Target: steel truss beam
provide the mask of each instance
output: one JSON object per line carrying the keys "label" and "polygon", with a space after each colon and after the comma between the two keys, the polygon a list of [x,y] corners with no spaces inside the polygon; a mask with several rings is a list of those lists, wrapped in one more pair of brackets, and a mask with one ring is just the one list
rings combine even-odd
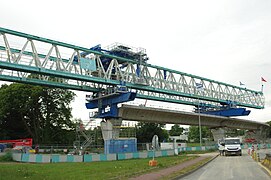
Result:
{"label": "steel truss beam", "polygon": [[[125,82],[128,87],[137,91],[137,97],[147,99],[191,105],[197,105],[198,99],[212,104],[223,103],[229,100],[234,101],[239,106],[261,109],[264,108],[264,97],[262,92],[255,91],[197,76],[145,63],[141,64],[137,61],[115,56],[81,47],[15,31],[2,28],[0,28],[0,80],[27,82],[34,84],[47,85],[86,91],[96,92],[101,88],[118,85],[120,81]],[[96,66],[95,70],[86,68],[82,66],[83,58],[95,62]],[[110,59],[107,69],[103,65],[102,57]],[[93,54],[87,57],[81,57],[81,52],[88,52]],[[25,42],[19,45],[23,48],[17,48],[18,44],[12,42],[14,38],[16,42]],[[196,86],[197,83],[202,85],[202,89],[198,90]],[[79,61],[74,61],[76,55]],[[47,47],[45,51],[43,47]],[[140,73],[137,73],[139,68]]]}

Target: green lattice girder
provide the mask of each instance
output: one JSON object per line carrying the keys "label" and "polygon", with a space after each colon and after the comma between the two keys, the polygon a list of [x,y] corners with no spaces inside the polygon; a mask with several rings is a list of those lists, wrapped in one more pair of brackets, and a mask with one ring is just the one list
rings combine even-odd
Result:
{"label": "green lattice girder", "polygon": [[[202,77],[186,73],[184,73],[179,71],[173,70],[166,68],[154,65],[148,64],[145,65],[152,68],[154,68],[177,74],[186,76],[198,79],[202,79],[201,80],[210,82],[223,85],[234,88],[244,90],[249,92],[256,93],[263,95],[264,94],[260,91],[256,91],[245,88],[240,87],[236,86],[221,82],[217,81]],[[17,49],[11,48],[11,52],[14,53],[20,53],[21,51]],[[33,53],[28,51],[24,51],[23,54],[25,55],[32,56],[33,54]],[[49,59],[53,61],[56,61],[57,58],[52,56],[50,56]],[[39,54],[37,55],[41,58],[45,58],[46,56],[47,55]],[[2,46],[0,46],[0,50],[6,50],[6,48]],[[66,59],[62,59],[63,62],[67,62],[70,60]]]}
{"label": "green lattice girder", "polygon": [[[1,62],[0,64],[0,68],[18,71],[20,71],[37,74],[45,75],[62,78],[67,79],[79,80],[80,81],[96,83],[110,85],[117,85],[121,83],[117,80],[109,80],[101,78],[96,77],[92,77],[84,75],[75,74],[67,72],[60,71],[47,69],[43,68],[39,68],[37,67],[11,63],[7,62]],[[134,89],[152,92],[165,94],[179,96],[191,98],[195,98],[196,97],[192,94],[189,94],[170,90],[160,89],[147,86],[144,86],[130,83],[126,83],[126,86],[132,89]],[[184,103],[179,100],[169,100],[171,99],[158,97],[143,95],[139,95],[136,97],[146,99],[165,101],[168,102]],[[202,96],[197,96],[196,98],[200,98],[200,99],[208,101],[216,102],[220,103],[221,102],[226,102],[226,100],[219,99]],[[259,109],[263,107],[259,106],[244,104],[238,103],[238,105],[246,107],[256,108]],[[194,105],[194,103],[190,102],[188,102],[184,104]]]}
{"label": "green lattice girder", "polygon": [[[36,67],[10,63],[1,61],[0,66],[1,68],[19,71],[52,76],[68,79],[78,80],[88,82],[110,85],[115,85],[119,84],[119,81],[100,78],[98,77],[93,77],[66,72],[41,68]],[[135,64],[139,62],[133,60],[115,56],[96,51],[91,50],[86,48],[48,39],[19,32],[2,28],[0,28],[0,33],[5,33],[33,40],[39,41],[72,49],[87,52],[92,53],[96,55],[108,57],[114,59],[116,59],[121,62],[127,62]],[[172,90],[168,90],[135,84],[127,83],[127,86],[134,89],[170,95],[179,96],[195,99],[207,100],[208,101],[221,103],[222,102],[226,102],[226,100],[208,97],[185,93]],[[221,85],[256,94],[263,96],[263,92],[255,91],[251,90],[221,82],[185,73],[154,65],[148,64],[144,64],[144,66],[166,71],[170,73],[178,74],[184,76]],[[163,98],[155,96],[141,95],[139,93],[138,98],[157,100],[169,102],[174,102],[184,104],[194,105],[194,102],[184,101],[173,99],[167,98]],[[239,102],[238,105],[241,106],[254,108],[261,109],[265,107],[258,105],[248,104]],[[11,53],[19,53],[22,51],[17,49],[11,48]],[[24,55],[33,56],[33,52],[24,51],[23,53]],[[58,58],[51,56],[48,58],[53,61],[56,61]],[[42,54],[38,54],[39,58],[44,58],[47,56]],[[0,50],[6,50],[6,48],[0,45]],[[35,84],[34,81],[38,82],[43,80],[33,80],[33,84]],[[63,62],[67,62],[70,60],[62,59]],[[68,87],[70,84],[65,84],[62,86]],[[48,84],[53,84],[53,82],[48,82]],[[83,88],[75,87],[78,89],[82,89]],[[14,77],[10,77],[10,81]],[[94,91],[95,87],[94,89],[89,91]],[[30,82],[30,80],[27,81]]]}
{"label": "green lattice girder", "polygon": [[[3,28],[0,27],[0,31],[1,33],[5,33],[13,35],[43,42],[55,45],[57,45],[73,49],[91,53],[98,55],[104,56],[109,58],[116,59],[121,61],[130,62],[135,64],[138,62],[133,60],[103,53],[98,51],[94,51],[87,48],[82,47],[73,45],[70,44],[44,38],[37,36],[32,35],[16,31]],[[150,64],[145,64],[145,66],[161,70],[165,70],[165,71],[194,78],[199,79],[206,81],[211,82],[238,89],[244,90],[255,93],[259,93],[262,94],[262,92],[258,91],[256,91],[240,87],[225,83],[217,81],[202,77],[174,70],[163,67]],[[19,53],[21,51],[16,49],[12,49],[13,52]],[[27,55],[31,55],[32,52],[23,52]],[[39,54],[40,58],[45,58],[45,55]],[[50,58],[51,60],[55,60],[56,58],[51,56]],[[4,50],[5,48],[6,47],[0,46],[0,49]],[[68,61],[67,59],[63,59],[63,61]]]}

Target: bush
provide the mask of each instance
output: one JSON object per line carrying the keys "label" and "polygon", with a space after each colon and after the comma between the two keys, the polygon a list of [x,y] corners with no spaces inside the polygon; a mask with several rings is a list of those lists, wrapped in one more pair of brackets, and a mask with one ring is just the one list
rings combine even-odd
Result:
{"label": "bush", "polygon": [[8,162],[13,161],[12,154],[11,152],[6,152],[6,154],[2,156],[0,156],[0,162]]}

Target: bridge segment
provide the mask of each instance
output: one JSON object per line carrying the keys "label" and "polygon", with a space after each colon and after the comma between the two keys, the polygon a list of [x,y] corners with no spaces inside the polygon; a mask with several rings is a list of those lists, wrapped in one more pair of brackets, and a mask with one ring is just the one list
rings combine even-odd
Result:
{"label": "bridge segment", "polygon": [[119,118],[124,120],[149,122],[169,124],[191,125],[198,126],[199,124],[199,114],[202,127],[203,126],[207,126],[211,128],[226,128],[224,127],[240,129],[255,130],[259,130],[264,127],[268,127],[268,125],[264,123],[248,120],[219,116],[210,115],[206,114],[201,114],[192,112],[188,112],[165,109],[140,106],[136,106],[124,104],[119,108]]}

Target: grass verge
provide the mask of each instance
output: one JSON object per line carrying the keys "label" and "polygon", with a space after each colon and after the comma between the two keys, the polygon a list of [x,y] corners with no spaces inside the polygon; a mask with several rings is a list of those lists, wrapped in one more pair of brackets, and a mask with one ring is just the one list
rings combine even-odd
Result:
{"label": "grass verge", "polygon": [[210,150],[200,151],[201,150],[195,151],[183,151],[180,153],[184,155],[189,154],[203,154],[213,152],[219,151],[216,149],[208,149]]}
{"label": "grass verge", "polygon": [[0,163],[0,169],[1,179],[17,179],[61,179],[66,179],[64,180],[73,179],[123,179],[127,179],[132,176],[135,176],[165,168],[179,164],[186,161],[191,160],[198,156],[189,156],[181,155],[183,156],[160,157],[155,159],[159,162],[157,167],[152,167],[148,166],[149,159],[136,159],[116,161],[104,162],[78,163],[56,163],[42,164],[20,163]]}

